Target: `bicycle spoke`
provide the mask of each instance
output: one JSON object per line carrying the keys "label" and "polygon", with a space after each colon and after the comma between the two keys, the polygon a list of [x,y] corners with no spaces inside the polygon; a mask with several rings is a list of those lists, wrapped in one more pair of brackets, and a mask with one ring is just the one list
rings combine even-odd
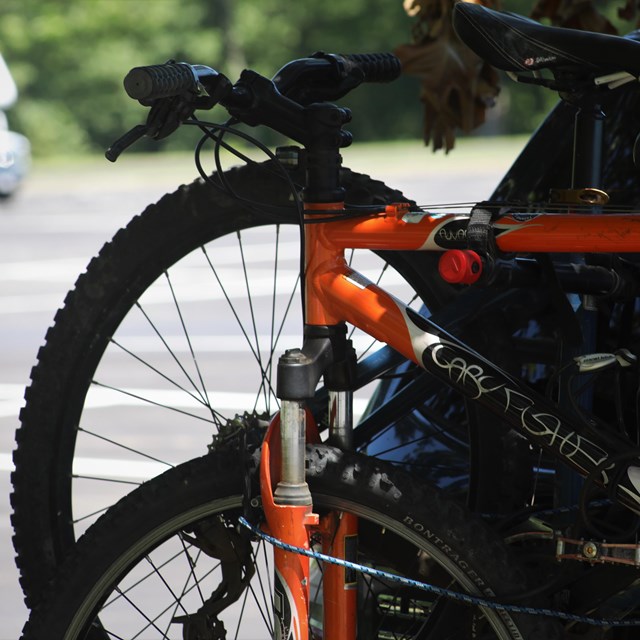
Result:
{"label": "bicycle spoke", "polygon": [[[186,560],[189,568],[189,578],[193,578],[194,588],[197,589],[201,604],[205,602],[205,598],[200,588],[200,584],[195,575],[195,568],[197,565],[197,560],[194,560],[188,550],[186,543],[185,535],[183,532],[179,537],[180,543],[183,549],[183,556]],[[199,558],[201,553],[199,549],[195,557]]]}
{"label": "bicycle spoke", "polygon": [[[131,640],[134,640],[140,636],[140,634],[150,628],[153,628],[162,634],[162,630],[155,624],[155,621],[145,614],[143,610],[136,605],[126,594],[122,593],[122,596],[130,605],[148,624],[140,630],[136,635],[131,638]],[[116,587],[116,591],[121,594],[120,589]]]}
{"label": "bicycle spoke", "polygon": [[89,519],[102,514],[108,510],[109,506],[104,507],[79,518],[74,518],[73,521],[74,524],[78,524]]}
{"label": "bicycle spoke", "polygon": [[[244,338],[259,368],[261,376],[262,384],[267,383],[270,391],[275,395],[269,378],[262,364],[259,352],[259,345],[254,346],[240,318],[239,312],[233,303],[224,286],[216,268],[213,264],[204,246],[201,249],[218,284]],[[267,401],[267,407],[270,405]]]}
{"label": "bicycle spoke", "polygon": [[[159,569],[163,567],[156,567],[152,559],[148,555],[144,557],[146,561],[151,566],[153,575],[157,576],[166,589],[171,595],[174,600],[175,608],[173,616],[175,616],[175,612],[178,608],[182,609],[184,614],[188,615],[188,611],[182,604],[182,600],[186,593],[186,588],[188,584],[188,580],[184,583],[181,595],[177,595]],[[186,549],[182,552],[185,553]]]}
{"label": "bicycle spoke", "polygon": [[[145,318],[164,346],[173,359],[184,374],[189,382],[198,393],[199,390],[197,386],[192,379],[174,352],[170,347],[147,313],[144,310],[140,303],[136,301],[136,306]],[[207,405],[206,399],[201,396],[203,404]]]}
{"label": "bicycle spoke", "polygon": [[[274,254],[273,277],[271,314],[270,331],[271,340],[270,343],[271,347],[270,352],[273,353],[275,346],[276,307],[277,294],[278,273],[280,250],[280,226],[278,225],[275,231],[276,236]],[[298,286],[294,286],[294,292]],[[270,368],[268,372],[272,372]]]}
{"label": "bicycle spoke", "polygon": [[[271,610],[273,600],[272,581],[273,569],[270,555],[265,544],[261,542],[258,547],[261,552],[263,561],[266,566],[266,589],[264,582],[262,572],[256,571],[258,583],[260,598],[258,596],[252,584],[249,585],[254,600],[258,606],[262,617],[270,633],[272,632],[272,624],[264,612]],[[259,566],[257,558],[258,552],[255,548],[252,552],[252,558],[254,562],[254,566]]]}
{"label": "bicycle spoke", "polygon": [[[267,367],[269,371],[272,371],[274,362],[275,351],[278,345],[283,332],[285,323],[288,318],[290,311],[296,297],[300,281],[300,277],[298,274],[293,288],[285,305],[279,327],[272,345]],[[271,374],[265,379],[263,379],[262,384],[263,385],[268,382],[269,389],[272,390],[271,383]],[[274,399],[279,409],[279,402],[276,395],[272,391]]]}
{"label": "bicycle spoke", "polygon": [[[211,408],[208,399],[199,393],[197,395],[186,389],[172,378],[169,377],[148,362],[129,350],[112,338],[110,342],[127,354],[164,379],[179,390],[185,393],[191,397],[197,402],[208,408]],[[203,389],[205,396],[207,391]],[[200,391],[197,388],[196,391]]]}
{"label": "bicycle spoke", "polygon": [[261,352],[258,337],[257,327],[250,282],[247,272],[247,267],[241,233],[239,230],[237,233],[239,251],[241,258],[241,262],[247,296],[246,300],[249,306],[251,324],[253,331],[253,335],[255,342],[256,350],[258,357],[258,363],[263,371]]}
{"label": "bicycle spoke", "polygon": [[187,342],[198,377],[200,381],[202,394],[203,394],[203,399],[206,405],[210,407],[209,401],[206,388],[191,341],[190,336],[188,331],[177,299],[175,293],[173,285],[167,271],[165,271],[165,276],[170,289],[173,300],[178,314],[185,338]]}
{"label": "bicycle spoke", "polygon": [[108,478],[92,476],[88,475],[76,474],[72,474],[72,478],[76,479],[89,480],[115,484],[122,484],[136,486],[138,486],[142,483],[133,481],[122,480],[114,478]]}
{"label": "bicycle spoke", "polygon": [[106,442],[116,447],[130,452],[154,462],[166,465],[168,469],[176,465],[134,448],[128,446],[122,443],[92,431],[91,431],[84,427],[79,427],[78,432],[86,434],[101,441]]}
{"label": "bicycle spoke", "polygon": [[[162,569],[170,564],[184,553],[180,550],[172,555],[155,569],[150,571],[130,585],[124,590],[125,593],[141,585],[155,574],[156,570]],[[103,607],[105,609],[117,602],[120,597],[119,594],[106,602]]]}
{"label": "bicycle spoke", "polygon": [[280,228],[278,224],[275,231],[275,243],[273,273],[273,282],[271,298],[270,340],[270,346],[269,357],[266,368],[268,378],[271,379],[273,372],[273,356],[276,344],[275,346],[274,336],[276,319],[275,320],[277,293],[277,283],[279,251],[280,245]]}
{"label": "bicycle spoke", "polygon": [[[265,386],[265,381],[271,381],[271,370],[269,365],[271,361],[271,356],[266,366],[263,363],[259,340],[251,288],[247,271],[247,266],[245,258],[241,232],[238,230],[237,235],[245,286],[247,295],[246,299],[249,306],[251,324],[253,331],[257,356],[257,362],[263,374],[259,392],[264,395],[265,406],[269,407],[269,393]],[[272,300],[272,308],[275,304],[275,290]],[[255,411],[257,404],[257,397],[256,404],[253,409]],[[270,355],[274,351],[270,349]]]}
{"label": "bicycle spoke", "polygon": [[[92,380],[92,384],[103,388],[108,389],[151,405],[166,409],[212,424],[216,424],[214,421],[167,404],[160,403],[128,391]],[[214,416],[224,420],[224,417],[220,414]]]}

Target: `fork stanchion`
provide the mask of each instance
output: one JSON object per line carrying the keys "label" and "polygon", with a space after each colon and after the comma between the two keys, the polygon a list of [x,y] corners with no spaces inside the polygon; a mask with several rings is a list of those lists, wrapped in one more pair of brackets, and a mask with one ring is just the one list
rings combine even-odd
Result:
{"label": "fork stanchion", "polygon": [[305,479],[305,442],[306,422],[304,405],[301,401],[289,400],[283,400],[281,405],[280,418],[281,466],[280,478],[274,493],[274,500],[276,504],[281,505],[304,506],[312,504],[311,494]]}
{"label": "fork stanchion", "polygon": [[[328,638],[340,638],[346,640],[355,640],[357,632],[357,573],[339,564],[329,564],[324,567],[323,578],[323,626],[324,636]],[[358,518],[352,514],[333,511],[323,517],[320,522],[320,529],[323,553],[351,562],[357,561],[358,530]],[[329,431],[329,443],[344,450],[353,450],[353,393],[349,391],[330,391],[328,411]]]}
{"label": "fork stanchion", "polygon": [[353,393],[342,391],[329,391],[329,404],[328,408],[329,430],[329,443],[334,446],[347,451],[353,450]]}

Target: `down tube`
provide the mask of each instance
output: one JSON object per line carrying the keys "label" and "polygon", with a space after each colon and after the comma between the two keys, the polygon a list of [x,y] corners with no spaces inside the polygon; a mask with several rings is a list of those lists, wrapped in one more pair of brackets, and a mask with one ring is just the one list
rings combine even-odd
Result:
{"label": "down tube", "polygon": [[322,279],[322,295],[328,305],[349,322],[364,330],[377,339],[386,343],[449,385],[503,418],[529,441],[542,447],[558,459],[586,477],[600,466],[596,480],[604,487],[608,486],[612,478],[616,480],[615,493],[618,500],[633,511],[640,513],[640,459],[627,460],[624,473],[618,474],[619,469],[605,463],[608,458],[629,448],[622,440],[616,448],[585,437],[555,405],[536,393],[525,384],[509,375],[445,331],[357,273],[347,268],[326,274]]}

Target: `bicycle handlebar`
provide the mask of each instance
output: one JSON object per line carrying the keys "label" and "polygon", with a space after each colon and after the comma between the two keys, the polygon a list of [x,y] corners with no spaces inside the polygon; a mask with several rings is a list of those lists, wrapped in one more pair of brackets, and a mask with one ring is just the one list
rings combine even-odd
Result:
{"label": "bicycle handlebar", "polygon": [[145,102],[187,94],[198,96],[205,95],[204,84],[222,76],[212,69],[203,65],[193,65],[182,62],[169,62],[162,65],[155,65],[136,67],[130,70],[124,80],[124,87],[127,94],[132,98]]}
{"label": "bicycle handlebar", "polygon": [[[325,84],[316,88],[322,100],[325,92],[334,89],[348,78],[352,78],[352,83],[342,89],[350,90],[362,82],[380,83],[393,81],[400,75],[401,67],[398,57],[389,53],[363,54],[327,54],[319,52],[310,57],[290,62],[277,73],[273,81],[284,96],[303,89],[308,92],[313,90],[313,84]],[[203,65],[192,65],[187,63],[171,61],[165,64],[136,67],[130,70],[124,80],[124,89],[131,98],[146,102],[158,99],[178,96],[188,93],[198,96],[205,94],[205,86],[216,78],[224,77],[215,70]]]}
{"label": "bicycle handlebar", "polygon": [[364,76],[364,82],[379,83],[383,83],[390,82],[398,78],[401,72],[401,65],[399,60],[394,54],[388,53],[378,53],[374,54],[353,54],[337,56],[354,65],[360,69]]}
{"label": "bicycle handlebar", "polygon": [[124,79],[124,87],[127,94],[133,99],[144,100],[175,96],[188,91],[196,92],[198,83],[198,79],[191,66],[184,63],[169,63],[162,65],[155,65],[132,68]]}
{"label": "bicycle handlebar", "polygon": [[[107,152],[107,157],[113,162],[123,150],[144,135],[157,139],[168,136],[197,109],[210,109],[220,103],[238,120],[252,126],[264,124],[306,146],[310,141],[315,143],[323,137],[340,147],[350,144],[350,134],[339,130],[342,124],[350,120],[349,110],[340,109],[329,103],[342,97],[364,82],[379,83],[392,81],[400,75],[401,67],[399,60],[391,53],[339,55],[318,52],[309,57],[292,61],[280,69],[272,81],[252,71],[245,70],[234,86],[224,75],[207,66],[171,61],[161,65],[142,66],[131,69],[124,80],[125,91],[130,97],[151,108],[145,129],[138,127],[115,142]],[[334,114],[327,119],[320,116],[307,119],[306,112],[312,106],[333,108]]]}

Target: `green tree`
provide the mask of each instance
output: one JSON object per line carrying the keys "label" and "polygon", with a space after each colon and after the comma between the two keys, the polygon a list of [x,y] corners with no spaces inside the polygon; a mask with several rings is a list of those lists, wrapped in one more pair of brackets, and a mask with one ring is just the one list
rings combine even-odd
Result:
{"label": "green tree", "polygon": [[[9,114],[12,126],[29,136],[36,154],[65,153],[80,150],[100,151],[146,115],[142,108],[126,96],[121,86],[124,75],[133,66],[161,63],[170,58],[208,64],[235,78],[245,65],[271,76],[286,61],[319,50],[353,52],[389,50],[408,34],[409,21],[400,3],[383,0],[324,1],[248,0],[5,0],[0,6],[0,48],[16,79],[21,94],[19,102]],[[353,127],[359,137],[419,136],[420,117],[414,82],[405,79],[390,91],[358,90],[349,103],[359,115]],[[178,136],[177,143],[193,144],[190,136]],[[159,148],[155,143],[137,148]]]}
{"label": "green tree", "polygon": [[206,28],[203,18],[203,3],[192,0],[125,1],[121,0],[26,0],[0,5],[0,45],[20,89],[20,100],[10,115],[13,125],[28,134],[36,154],[58,153],[87,149],[104,148],[117,135],[130,127],[140,115],[140,108],[125,96],[122,86],[122,78],[131,66],[161,62],[170,57],[198,59],[217,58],[220,51],[220,39],[215,30]]}
{"label": "green tree", "polygon": [[[145,110],[125,95],[121,80],[132,66],[161,63],[170,58],[212,65],[234,80],[245,66],[270,76],[287,61],[320,50],[349,53],[388,51],[409,40],[412,21],[404,12],[402,0],[322,0],[192,0],[3,0],[0,4],[0,49],[14,75],[20,91],[19,103],[8,113],[12,127],[30,137],[35,155],[84,151],[102,151],[116,138],[145,117]],[[418,79],[406,77],[388,87],[362,86],[343,101],[354,110],[355,118],[350,127],[358,140],[393,138],[421,139],[423,114],[419,98]],[[530,87],[520,88],[505,79],[498,102],[503,132],[526,132],[535,127],[558,98],[552,92]],[[510,0],[503,3],[506,8],[525,14],[532,8],[529,0]],[[172,137],[170,145],[192,146],[195,136],[182,133]],[[167,144],[150,143],[137,145],[136,149],[160,149]]]}

